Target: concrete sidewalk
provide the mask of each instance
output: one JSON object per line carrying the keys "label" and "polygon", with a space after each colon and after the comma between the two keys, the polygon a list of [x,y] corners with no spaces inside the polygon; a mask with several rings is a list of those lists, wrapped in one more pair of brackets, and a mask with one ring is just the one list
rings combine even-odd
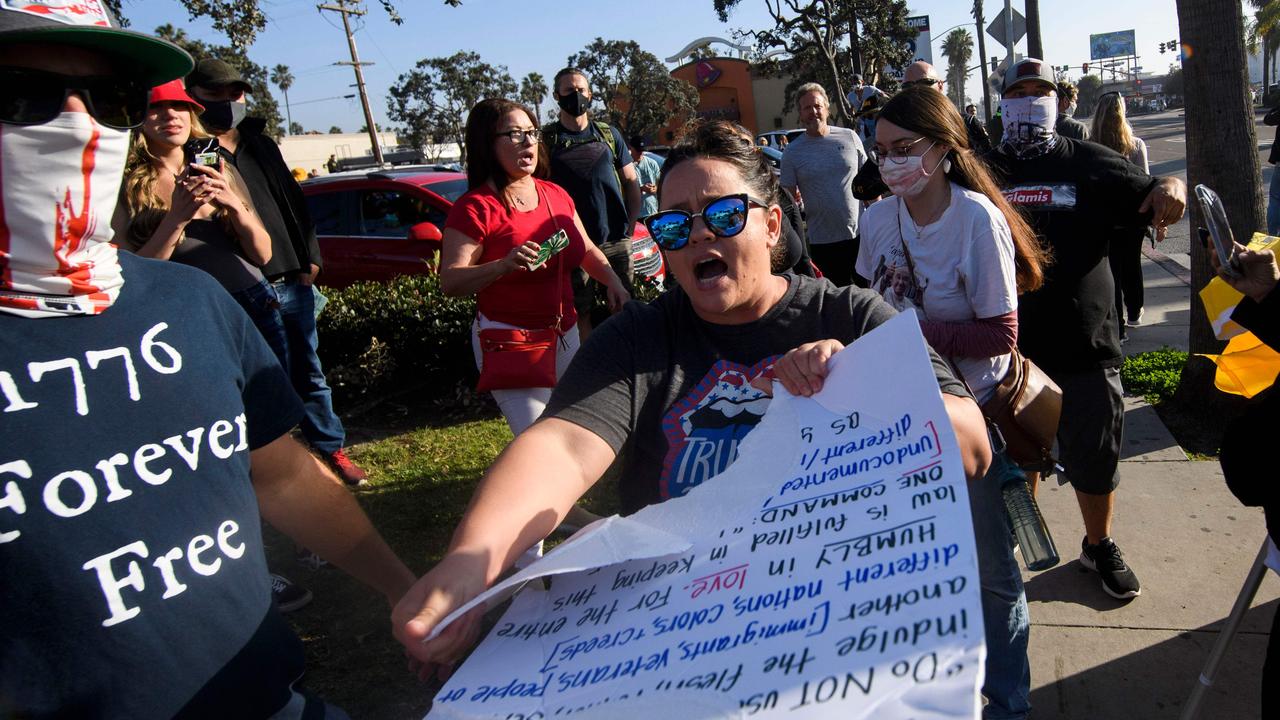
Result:
{"label": "concrete sidewalk", "polygon": [[[1083,527],[1072,488],[1056,486],[1056,477],[1040,485],[1039,501],[1063,562],[1044,573],[1024,573],[1032,623],[1031,644],[1033,718],[1046,719],[1136,720],[1178,718],[1266,533],[1260,509],[1243,507],[1227,490],[1217,462],[1189,461],[1150,406],[1132,397],[1127,402],[1124,446],[1113,534],[1142,583],[1142,596],[1124,604],[1104,593],[1097,577],[1078,563]],[[1241,720],[1260,717],[1260,676],[1270,626],[1280,595],[1280,582],[1269,572],[1201,708],[1199,718]],[[1189,286],[1177,261],[1149,251],[1143,261],[1146,295],[1143,325],[1129,330],[1130,341],[1123,348],[1130,354],[1167,346],[1186,350],[1189,318]]]}

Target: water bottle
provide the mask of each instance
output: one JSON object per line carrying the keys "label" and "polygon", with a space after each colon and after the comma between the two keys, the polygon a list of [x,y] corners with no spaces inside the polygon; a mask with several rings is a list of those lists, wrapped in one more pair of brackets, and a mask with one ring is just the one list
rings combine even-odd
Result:
{"label": "water bottle", "polygon": [[1003,473],[1002,494],[1006,509],[1027,568],[1032,571],[1043,571],[1058,564],[1060,559],[1051,535],[1043,519],[1035,499],[1030,492],[1025,474],[1000,452],[992,461],[1004,464]]}

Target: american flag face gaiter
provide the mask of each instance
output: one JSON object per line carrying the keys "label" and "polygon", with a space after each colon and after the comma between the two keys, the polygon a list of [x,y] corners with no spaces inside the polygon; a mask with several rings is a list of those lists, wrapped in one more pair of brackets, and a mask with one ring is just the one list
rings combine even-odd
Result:
{"label": "american flag face gaiter", "polygon": [[111,219],[116,205],[129,143],[129,132],[101,126],[89,114],[65,112],[47,123],[27,126],[0,124],[0,311],[35,318],[101,313],[114,302],[123,284],[116,248],[111,243]]}

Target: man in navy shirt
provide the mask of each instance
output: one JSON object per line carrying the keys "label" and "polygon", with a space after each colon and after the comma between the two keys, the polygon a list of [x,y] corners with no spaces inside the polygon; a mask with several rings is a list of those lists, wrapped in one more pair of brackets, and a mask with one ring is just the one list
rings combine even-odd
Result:
{"label": "man in navy shirt", "polygon": [[320,717],[338,714],[293,686],[302,673],[302,645],[272,605],[259,522],[264,519],[395,601],[414,580],[326,465],[289,436],[303,410],[276,358],[245,313],[209,275],[185,266],[116,253],[110,229],[132,128],[145,117],[149,88],[187,73],[192,61],[181,49],[152,37],[122,30],[99,3],[43,5],[40,14],[0,2],[0,178],[0,519],[0,717]]}

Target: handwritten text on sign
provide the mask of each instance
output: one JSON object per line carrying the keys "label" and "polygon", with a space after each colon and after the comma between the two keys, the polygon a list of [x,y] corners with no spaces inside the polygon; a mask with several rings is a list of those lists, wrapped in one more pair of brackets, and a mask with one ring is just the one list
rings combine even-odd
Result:
{"label": "handwritten text on sign", "polygon": [[[517,578],[555,573],[550,590],[522,590],[495,629],[437,696],[431,718],[478,717],[523,720],[572,716],[694,718],[788,715],[799,718],[955,718],[976,716],[984,648],[976,560],[964,478],[956,444],[918,328],[910,315],[894,318],[837,356],[823,392],[812,400],[790,397],[779,386],[764,421],[748,436],[731,468],[683,497],[593,526]],[[646,532],[656,538],[633,559],[617,563],[617,547],[642,547]]]}

